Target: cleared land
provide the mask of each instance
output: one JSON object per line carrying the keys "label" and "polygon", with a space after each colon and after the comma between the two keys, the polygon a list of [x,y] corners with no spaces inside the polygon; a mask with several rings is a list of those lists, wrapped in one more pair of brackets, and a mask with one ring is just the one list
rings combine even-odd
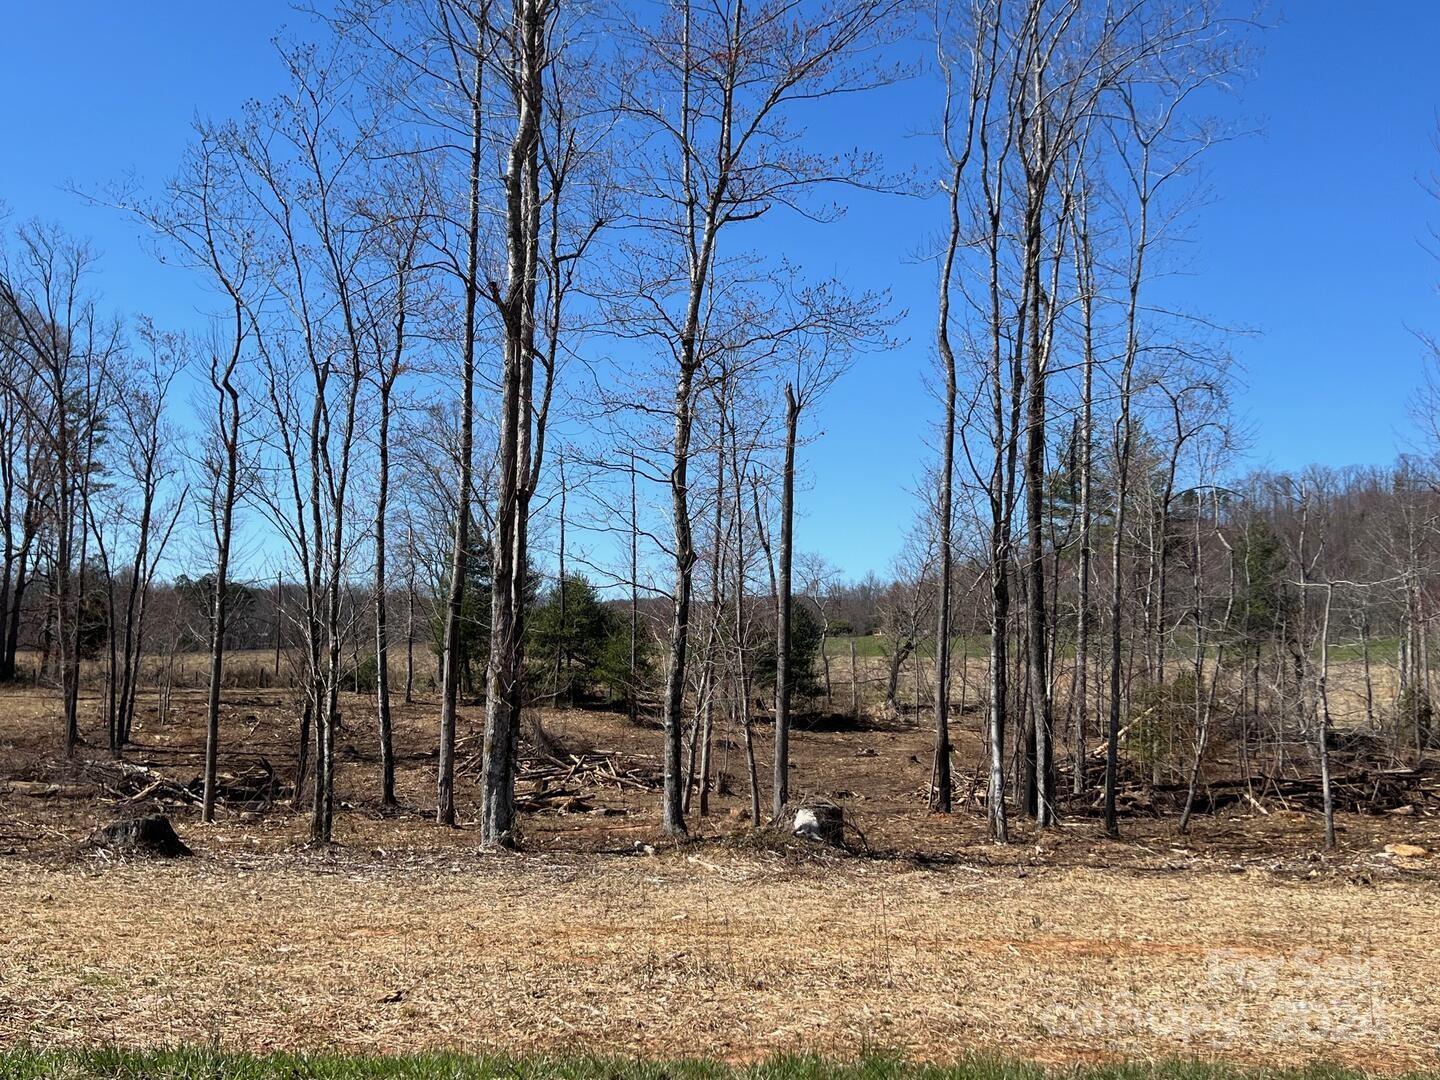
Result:
{"label": "cleared land", "polygon": [[1268,873],[927,869],[872,863],[818,866],[773,856],[680,852],[654,857],[478,857],[408,867],[343,856],[210,857],[191,864],[49,869],[10,865],[1,868],[0,1040],[7,1044],[215,1045],[256,1050],[555,1052],[742,1060],[803,1051],[848,1056],[883,1050],[944,1062],[978,1050],[1058,1063],[1127,1055],[1202,1054],[1255,1064],[1297,1063],[1319,1057],[1376,1070],[1435,1066],[1440,1013],[1433,886],[1278,880]]}
{"label": "cleared land", "polygon": [[[155,1047],[194,1044],[250,1051],[400,1052],[434,1050],[751,1061],[805,1051],[849,1059],[877,1050],[942,1063],[979,1052],[1060,1064],[1183,1054],[1267,1066],[1321,1059],[1387,1072],[1440,1066],[1440,827],[1429,813],[1342,817],[1340,852],[1321,855],[1318,817],[1277,807],[1203,817],[1187,838],[1168,819],[1128,817],[1123,843],[1103,841],[1093,820],[1073,815],[1063,829],[995,849],[972,807],[947,819],[925,813],[929,734],[905,720],[831,724],[796,736],[797,786],[845,802],[864,836],[855,853],[819,855],[792,842],[746,838],[742,750],[731,740],[719,752],[726,785],[693,842],[675,849],[658,842],[655,792],[588,774],[573,779],[587,813],[547,809],[524,816],[527,855],[477,855],[472,827],[441,831],[427,821],[433,798],[433,702],[399,710],[401,815],[379,813],[368,702],[349,698],[340,757],[338,847],[307,850],[305,815],[278,801],[260,813],[228,808],[216,825],[202,828],[185,798],[135,797],[93,748],[71,764],[60,758],[53,698],[16,689],[0,697],[0,1045]],[[601,752],[623,772],[644,778],[658,751],[658,732],[607,712],[569,710],[543,714],[558,754]],[[277,691],[233,691],[225,720],[232,774],[261,754],[283,775],[293,765],[294,713]],[[168,811],[199,857],[170,863],[116,861],[81,844],[98,822],[152,805]],[[186,691],[163,727],[147,704],[129,759],[184,784],[197,772],[199,699]],[[462,776],[461,820],[473,820],[475,788]],[[1402,841],[1428,852],[1408,859],[1384,850]],[[466,709],[468,734],[482,715]]]}
{"label": "cleared land", "polygon": [[[318,1080],[476,1080],[840,1080],[1045,1080],[1057,1071],[1011,1059],[973,1059],[942,1066],[880,1056],[847,1061],[811,1056],[788,1056],[739,1066],[706,1060],[673,1059],[650,1061],[612,1057],[427,1054],[386,1055],[284,1054],[254,1055],[193,1048],[140,1052],[107,1049],[74,1051],[0,1051],[0,1080],[267,1080],[302,1077]],[[1327,1065],[1292,1069],[1247,1069],[1186,1059],[1125,1064],[1072,1067],[1062,1072],[1070,1080],[1357,1080],[1370,1074]],[[1436,1075],[1423,1072],[1410,1074],[1417,1080]]]}

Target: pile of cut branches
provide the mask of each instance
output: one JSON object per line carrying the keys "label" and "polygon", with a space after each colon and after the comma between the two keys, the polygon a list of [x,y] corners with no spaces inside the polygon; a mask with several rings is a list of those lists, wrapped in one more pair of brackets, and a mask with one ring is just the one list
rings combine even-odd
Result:
{"label": "pile of cut branches", "polygon": [[[69,777],[85,785],[121,809],[143,807],[162,809],[201,804],[203,795],[203,775],[196,775],[187,780],[176,779],[171,768],[167,769],[153,762],[93,759],[64,765]],[[243,759],[220,769],[216,777],[216,802],[235,811],[259,811],[267,808],[284,794],[283,786],[269,760],[258,755],[244,755]]]}
{"label": "pile of cut branches", "polygon": [[[608,789],[649,792],[657,790],[661,782],[659,770],[653,766],[626,762],[619,753],[601,750],[574,753],[564,752],[551,753],[535,752],[522,755],[516,783],[517,807],[523,811],[552,811],[562,813],[604,812],[592,802],[596,791]],[[457,768],[463,775],[479,776],[483,766],[483,749],[478,738],[463,740],[457,747]]]}
{"label": "pile of cut branches", "polygon": [[[1440,812],[1440,779],[1432,768],[1354,766],[1333,771],[1331,781],[1332,795],[1336,811],[1361,814],[1431,814]],[[1194,808],[1198,813],[1213,813],[1234,806],[1248,806],[1266,813],[1270,808],[1323,811],[1323,785],[1318,773],[1275,776],[1205,778],[1197,785]],[[1117,808],[1120,815],[1161,814],[1182,811],[1188,795],[1187,782],[1153,783],[1133,775],[1123,775],[1117,789]],[[1064,798],[1066,811],[1080,815],[1098,813],[1103,809],[1103,792],[1093,791],[1084,796]]]}

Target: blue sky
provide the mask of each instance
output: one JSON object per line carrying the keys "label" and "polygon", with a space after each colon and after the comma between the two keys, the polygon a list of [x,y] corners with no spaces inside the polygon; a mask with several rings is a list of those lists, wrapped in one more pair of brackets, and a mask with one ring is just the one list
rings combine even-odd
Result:
{"label": "blue sky", "polygon": [[[1252,460],[1277,467],[1387,462],[1408,440],[1405,400],[1420,378],[1425,355],[1412,330],[1440,328],[1440,265],[1420,246],[1429,226],[1440,226],[1440,204],[1425,193],[1420,180],[1440,168],[1434,137],[1440,89],[1434,66],[1440,39],[1440,2],[1407,0],[1360,6],[1343,0],[1292,0],[1274,11],[1253,74],[1232,106],[1259,133],[1214,151],[1207,167],[1211,201],[1199,212],[1185,261],[1188,276],[1168,283],[1194,312],[1257,331],[1232,346],[1243,368],[1237,400],[1253,431]],[[193,115],[231,115],[247,97],[264,97],[279,84],[270,40],[283,25],[301,32],[309,21],[278,0],[229,3],[153,0],[127,5],[59,1],[9,5],[0,52],[0,197],[16,218],[49,217],[90,238],[104,256],[99,286],[117,311],[150,313],[164,326],[191,327],[207,300],[181,272],[158,265],[133,225],[66,192],[67,185],[95,188],[133,172],[150,185],[161,181],[179,159]],[[933,270],[915,260],[938,225],[938,204],[866,195],[855,200],[844,223],[821,230],[784,221],[755,227],[813,274],[841,274],[865,286],[888,286],[910,314],[899,330],[907,344],[891,353],[864,357],[825,403],[804,456],[810,474],[796,538],[800,548],[820,551],[850,575],[884,570],[911,523],[933,407],[922,382],[931,362]],[[842,132],[877,148],[898,165],[920,161],[930,150],[922,136],[934,88],[911,82],[814,118],[821,135]]]}

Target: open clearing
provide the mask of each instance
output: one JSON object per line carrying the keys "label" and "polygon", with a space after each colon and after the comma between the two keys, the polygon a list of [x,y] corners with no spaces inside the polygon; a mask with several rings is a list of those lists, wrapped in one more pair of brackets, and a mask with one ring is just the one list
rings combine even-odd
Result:
{"label": "open clearing", "polygon": [[[1186,838],[1166,819],[1127,817],[1124,842],[1103,841],[1095,820],[1080,815],[1041,838],[1018,825],[1018,842],[1003,850],[987,843],[975,805],[946,819],[924,811],[929,733],[901,719],[797,734],[795,772],[804,791],[843,800],[869,843],[869,854],[817,854],[789,842],[746,839],[742,753],[722,748],[718,766],[732,778],[687,845],[659,843],[655,792],[591,779],[582,786],[592,813],[527,812],[524,855],[477,855],[473,827],[442,831],[431,824],[433,702],[399,710],[401,814],[379,813],[365,701],[352,698],[340,751],[338,846],[325,852],[305,848],[306,815],[278,801],[258,815],[229,809],[205,828],[187,803],[121,799],[107,788],[103,751],[86,747],[75,764],[60,757],[53,700],[30,689],[0,696],[0,1047],[206,1045],[248,1051],[540,1053],[747,1062],[812,1051],[849,1060],[872,1051],[943,1063],[981,1052],[1059,1064],[1191,1054],[1238,1064],[1297,1064],[1321,1058],[1386,1073],[1440,1065],[1440,829],[1428,811],[1405,817],[1342,815],[1339,852],[1322,856],[1318,816],[1275,808],[1202,817]],[[147,807],[166,810],[198,858],[171,862],[114,861],[79,846],[96,824]],[[570,749],[599,750],[642,772],[658,751],[658,733],[608,712],[544,713],[547,732]],[[278,692],[233,692],[226,703],[226,732],[285,771],[293,753],[293,717]],[[144,715],[128,757],[187,781],[196,768],[198,700],[182,697],[168,726]],[[473,822],[475,787],[462,772],[461,821]],[[1383,850],[1392,841],[1424,847],[1427,857],[1397,858]],[[473,733],[481,711],[469,709],[463,733]],[[977,753],[967,730],[957,759]]]}
{"label": "open clearing", "polygon": [[0,865],[0,1042],[16,1044],[212,1045],[253,1050],[557,1052],[744,1060],[801,1050],[846,1056],[880,1050],[941,1062],[978,1050],[1059,1063],[1124,1056],[1215,1055],[1241,1063],[1299,1063],[1319,1056],[1370,1069],[1435,1067],[1440,1010],[1435,921],[1440,895],[1430,884],[1281,881],[1266,873],[1096,871],[1071,868],[925,870],[891,863],[805,864],[774,856],[682,851],[649,857],[560,856],[480,857],[403,866],[342,856],[210,857],[183,864],[55,868]]}

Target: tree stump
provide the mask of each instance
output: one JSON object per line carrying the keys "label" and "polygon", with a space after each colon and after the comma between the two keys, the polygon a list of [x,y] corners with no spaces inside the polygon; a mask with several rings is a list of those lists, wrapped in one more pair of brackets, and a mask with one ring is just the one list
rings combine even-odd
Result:
{"label": "tree stump", "polygon": [[116,821],[100,828],[89,839],[90,846],[137,854],[166,858],[187,857],[194,854],[175,831],[167,816],[160,814],[149,815]]}
{"label": "tree stump", "polygon": [[800,807],[795,814],[792,831],[794,836],[838,847],[843,844],[844,834],[844,817],[842,809],[834,803],[818,803]]}

